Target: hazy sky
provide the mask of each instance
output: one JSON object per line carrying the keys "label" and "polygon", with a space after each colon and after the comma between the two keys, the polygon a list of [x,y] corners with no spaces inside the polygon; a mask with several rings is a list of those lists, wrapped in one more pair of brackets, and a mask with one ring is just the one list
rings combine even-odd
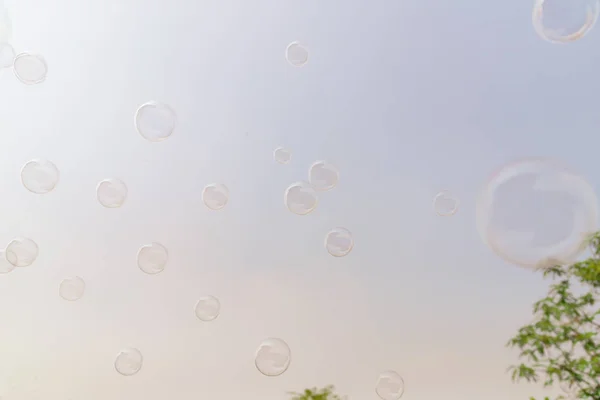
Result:
{"label": "hazy sky", "polygon": [[[405,378],[405,400],[523,399],[543,392],[533,386],[512,384],[505,370],[517,358],[503,346],[520,325],[529,321],[530,304],[546,291],[541,277],[503,262],[484,246],[475,229],[475,195],[490,173],[502,164],[524,156],[555,156],[581,170],[596,188],[600,182],[597,163],[599,115],[597,105],[600,32],[595,31],[579,42],[564,46],[551,45],[537,37],[531,25],[531,2],[458,0],[453,2],[391,1],[174,0],[161,2],[137,0],[4,0],[13,22],[13,44],[17,50],[43,53],[49,67],[47,82],[36,86],[23,86],[8,69],[1,71],[0,241],[6,243],[16,236],[32,237],[41,247],[36,264],[0,277],[0,390],[6,399],[84,400],[179,399],[285,399],[285,391],[332,383],[352,400],[377,399],[374,388],[378,373],[393,368]],[[334,163],[341,172],[339,187],[323,195],[316,212],[303,217],[292,214],[283,206],[283,192],[290,183],[306,178],[309,165],[320,158]],[[168,103],[177,111],[179,124],[173,136],[162,143],[149,143],[134,131],[133,116],[137,106],[151,99]],[[253,367],[254,351],[263,338],[282,337],[292,349],[292,365],[282,377],[266,378]],[[23,189],[18,175],[23,163],[36,156],[51,159],[61,171],[61,181],[54,192],[39,197]],[[154,240],[168,247],[171,259],[163,274],[144,275],[135,264],[138,247]],[[95,184],[108,177],[120,178],[130,187],[128,200],[121,209],[103,209],[96,201]],[[323,248],[324,233],[338,225],[353,231],[356,247],[346,258],[333,258]],[[146,359],[141,372],[128,378],[117,374],[112,366],[116,353],[125,346],[138,347]],[[230,204],[218,213],[202,205],[201,188],[212,182],[226,183],[231,193]],[[461,200],[461,210],[449,219],[434,215],[430,202],[441,189],[451,189]],[[219,297],[223,310],[217,320],[206,324],[194,318],[194,302],[206,293]],[[59,281],[68,276],[80,275],[88,284],[83,299],[69,304],[58,296]],[[292,68],[283,57],[287,44],[298,39],[309,47],[310,59],[305,68]],[[275,164],[271,151],[282,144],[294,152],[290,165]]]}

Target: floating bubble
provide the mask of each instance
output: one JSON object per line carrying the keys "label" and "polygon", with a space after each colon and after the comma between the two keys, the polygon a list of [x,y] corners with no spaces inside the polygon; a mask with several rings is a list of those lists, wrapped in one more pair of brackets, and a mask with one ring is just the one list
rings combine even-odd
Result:
{"label": "floating bubble", "polygon": [[124,182],[118,179],[111,179],[102,180],[97,187],[97,199],[101,205],[107,208],[117,208],[122,206],[127,197],[128,189]]}
{"label": "floating bubble", "polygon": [[36,242],[27,238],[15,238],[6,247],[7,260],[17,267],[26,267],[31,265],[37,258],[39,254],[39,248]]}
{"label": "floating bubble", "polygon": [[13,65],[13,70],[18,80],[25,84],[30,85],[38,84],[44,82],[46,79],[48,68],[46,61],[41,55],[28,53],[20,53],[15,57]]}
{"label": "floating bubble", "polygon": [[202,199],[205,205],[210,209],[215,211],[220,210],[226,206],[229,200],[229,190],[225,185],[221,184],[214,183],[206,186],[203,190],[202,195]]}
{"label": "floating bubble", "polygon": [[0,69],[9,68],[13,66],[16,55],[15,49],[8,43],[4,42],[0,42]]}
{"label": "floating bubble", "polygon": [[316,193],[310,185],[304,182],[296,182],[287,188],[284,194],[284,203],[290,212],[299,215],[307,215],[316,209],[318,202],[318,198]]}
{"label": "floating bubble", "polygon": [[141,247],[138,252],[137,260],[139,268],[144,272],[151,275],[160,273],[165,269],[168,259],[168,251],[164,246],[158,243],[151,243]]}
{"label": "floating bubble", "polygon": [[59,294],[62,299],[69,301],[74,301],[78,300],[83,296],[85,289],[85,281],[81,278],[76,276],[63,279],[59,287]]}
{"label": "floating bubble", "polygon": [[137,132],[148,141],[155,142],[163,141],[171,136],[176,126],[177,119],[175,111],[169,105],[153,101],[150,101],[140,106],[135,113],[134,121]]}
{"label": "floating bubble", "polygon": [[289,44],[286,49],[286,60],[293,66],[297,67],[301,67],[307,64],[309,56],[307,48],[298,42],[296,41]]}
{"label": "floating bubble", "polygon": [[206,322],[211,321],[215,319],[219,316],[220,312],[220,303],[218,299],[213,296],[206,296],[199,299],[195,306],[195,314],[198,319]]}
{"label": "floating bubble", "polygon": [[596,196],[592,187],[581,177],[575,174],[559,163],[551,160],[541,159],[527,159],[504,166],[485,184],[477,200],[477,227],[484,242],[499,256],[510,263],[535,269],[571,263],[585,250],[589,235],[597,231],[598,208]]}
{"label": "floating bubble", "polygon": [[459,206],[459,202],[458,198],[454,196],[451,192],[447,191],[442,191],[435,196],[433,202],[434,210],[438,216],[450,216],[454,215],[457,211]]}
{"label": "floating bubble", "polygon": [[393,371],[385,371],[379,375],[376,385],[375,390],[378,396],[383,400],[397,400],[401,398],[404,392],[404,380],[397,372]]}
{"label": "floating bubble", "polygon": [[21,170],[21,180],[24,187],[32,193],[41,194],[45,194],[50,192],[57,186],[60,175],[58,168],[51,161],[39,159],[35,159],[26,163]]}
{"label": "floating bubble", "polygon": [[333,189],[337,184],[339,180],[339,172],[337,168],[331,164],[324,161],[318,161],[313,163],[309,169],[309,182],[316,191],[327,191]]}
{"label": "floating bubble", "polygon": [[289,150],[282,147],[279,147],[274,150],[273,156],[275,161],[281,164],[288,164],[291,160],[292,154]]}
{"label": "floating bubble", "polygon": [[5,274],[13,271],[17,263],[17,259],[15,254],[11,252],[7,252],[6,250],[0,250],[0,274]]}
{"label": "floating bubble", "polygon": [[352,234],[348,229],[337,227],[328,232],[325,238],[325,246],[327,250],[332,256],[337,257],[343,257],[347,255],[352,251],[354,244]]}
{"label": "floating bubble", "polygon": [[289,367],[291,360],[291,351],[286,342],[278,338],[268,338],[261,343],[258,348],[255,355],[255,365],[259,372],[266,376],[274,377],[283,374]]}
{"label": "floating bubble", "polygon": [[552,43],[567,43],[575,41],[582,38],[590,31],[597,21],[600,10],[600,0],[535,0],[532,17],[534,28],[539,36]]}
{"label": "floating bubble", "polygon": [[142,354],[138,349],[134,348],[127,348],[120,351],[117,355],[115,359],[114,366],[116,371],[120,374],[126,376],[130,376],[134,375],[140,371],[142,367],[143,363],[143,358]]}

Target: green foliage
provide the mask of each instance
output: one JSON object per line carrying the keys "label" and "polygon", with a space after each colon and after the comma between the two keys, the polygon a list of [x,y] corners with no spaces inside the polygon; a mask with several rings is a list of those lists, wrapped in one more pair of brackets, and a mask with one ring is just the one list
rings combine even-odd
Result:
{"label": "green foliage", "polygon": [[[577,399],[600,400],[600,232],[590,238],[589,246],[593,257],[569,266],[557,266],[544,270],[544,277],[551,277],[553,281],[546,297],[536,302],[533,307],[535,321],[519,329],[518,333],[507,343],[508,347],[519,349],[521,365],[510,366],[513,381],[543,382],[544,387],[559,385],[565,393],[556,399]],[[583,294],[574,293],[573,283],[583,288]]]}
{"label": "green foliage", "polygon": [[302,392],[291,392],[291,400],[342,400],[340,396],[334,393],[335,388],[332,384],[321,389],[316,388],[306,389]]}

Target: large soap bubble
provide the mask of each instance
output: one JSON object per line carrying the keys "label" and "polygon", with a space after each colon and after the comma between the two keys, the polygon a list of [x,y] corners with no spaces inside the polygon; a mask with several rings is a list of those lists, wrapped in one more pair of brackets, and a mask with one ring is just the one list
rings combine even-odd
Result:
{"label": "large soap bubble", "polygon": [[511,263],[521,266],[535,269],[561,265],[573,262],[584,251],[588,236],[597,230],[598,209],[597,198],[593,189],[583,178],[570,171],[563,165],[553,160],[543,159],[527,159],[504,166],[486,183],[477,200],[477,227],[484,241],[498,256]]}

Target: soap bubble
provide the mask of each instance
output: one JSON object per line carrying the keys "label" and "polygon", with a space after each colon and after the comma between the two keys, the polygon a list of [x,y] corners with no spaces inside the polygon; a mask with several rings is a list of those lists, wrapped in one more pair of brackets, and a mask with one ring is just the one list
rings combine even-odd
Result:
{"label": "soap bubble", "polygon": [[451,192],[447,191],[442,191],[435,196],[433,203],[436,214],[440,216],[450,216],[454,215],[457,211],[459,206],[459,202],[458,198],[454,196]]}
{"label": "soap bubble", "polygon": [[58,168],[51,161],[39,159],[35,159],[28,162],[22,167],[21,174],[21,180],[24,187],[31,192],[37,194],[45,194],[50,192],[57,186],[60,175]]}
{"label": "soap bubble", "polygon": [[203,201],[206,206],[210,209],[215,211],[220,210],[226,206],[229,200],[229,191],[227,187],[222,184],[214,183],[208,185],[203,189],[202,196]]}
{"label": "soap bubble", "polygon": [[76,277],[64,278],[60,284],[59,291],[60,297],[68,301],[74,301],[78,300],[83,296],[85,289],[85,281],[81,278],[76,276]]}
{"label": "soap bubble", "polygon": [[16,55],[15,49],[8,43],[4,42],[0,42],[0,69],[9,68],[13,66]]}
{"label": "soap bubble", "polygon": [[138,349],[132,348],[127,348],[120,351],[117,355],[115,359],[114,366],[117,372],[125,376],[130,376],[134,375],[140,371],[142,367],[143,361],[143,357],[141,353]]}
{"label": "soap bubble", "polygon": [[26,267],[31,265],[37,258],[39,254],[39,248],[36,242],[27,238],[15,238],[6,247],[7,260],[17,267]]}
{"label": "soap bubble", "polygon": [[328,232],[325,238],[325,246],[327,250],[332,256],[337,257],[343,257],[349,254],[353,248],[354,244],[353,238],[351,233],[348,229],[337,227]]}
{"label": "soap bubble", "polygon": [[307,48],[298,42],[296,41],[289,44],[286,49],[286,59],[292,66],[299,67],[306,65],[309,56]]}
{"label": "soap bubble", "polygon": [[145,273],[152,275],[160,273],[165,269],[168,259],[168,251],[164,246],[158,243],[153,243],[142,246],[139,250],[137,258],[138,266]]}
{"label": "soap bubble", "polygon": [[14,60],[13,65],[13,71],[18,80],[25,84],[30,85],[38,84],[44,82],[46,79],[48,68],[46,61],[41,55],[24,52],[17,55]]}
{"label": "soap bubble", "polygon": [[566,43],[575,41],[582,38],[590,31],[597,21],[600,10],[600,0],[535,0],[532,17],[534,28],[540,37],[552,43]]}
{"label": "soap bubble", "polygon": [[206,322],[211,321],[217,318],[220,312],[220,303],[218,299],[213,296],[206,296],[199,299],[195,306],[195,314],[198,319]]}
{"label": "soap bubble", "polygon": [[404,392],[404,382],[401,376],[397,372],[393,371],[385,371],[379,375],[376,385],[375,389],[378,396],[383,400],[397,400],[401,398]]}
{"label": "soap bubble", "polygon": [[288,369],[291,361],[291,351],[286,342],[281,339],[275,338],[270,338],[263,341],[258,348],[255,355],[255,366],[263,375],[272,377],[281,375]]}
{"label": "soap bubble", "polygon": [[16,266],[17,262],[16,255],[11,252],[7,252],[6,250],[0,250],[0,274],[5,274],[13,271]]}
{"label": "soap bubble", "polygon": [[573,173],[558,162],[544,159],[527,159],[504,166],[485,184],[477,200],[477,227],[485,243],[499,256],[512,264],[535,269],[571,263],[585,250],[589,235],[597,231],[598,206],[596,196],[591,186],[581,177]]}
{"label": "soap bubble", "polygon": [[284,203],[290,212],[299,215],[306,215],[315,210],[318,204],[318,198],[313,188],[305,182],[296,182],[287,188],[284,194]]}
{"label": "soap bubble", "polygon": [[273,156],[275,161],[281,164],[288,164],[291,160],[292,154],[289,150],[282,147],[279,147],[274,150]]}
{"label": "soap bubble", "polygon": [[168,104],[151,101],[140,106],[135,113],[134,122],[137,132],[148,141],[155,142],[163,141],[171,136],[176,126],[177,117],[175,112]]}
{"label": "soap bubble", "polygon": [[337,184],[339,180],[339,172],[337,168],[331,164],[324,161],[318,161],[313,163],[309,169],[309,182],[316,191],[327,191],[333,189]]}
{"label": "soap bubble", "polygon": [[118,179],[111,179],[102,180],[97,187],[97,199],[101,205],[107,208],[117,208],[123,205],[127,197],[128,191],[127,187],[124,182]]}

